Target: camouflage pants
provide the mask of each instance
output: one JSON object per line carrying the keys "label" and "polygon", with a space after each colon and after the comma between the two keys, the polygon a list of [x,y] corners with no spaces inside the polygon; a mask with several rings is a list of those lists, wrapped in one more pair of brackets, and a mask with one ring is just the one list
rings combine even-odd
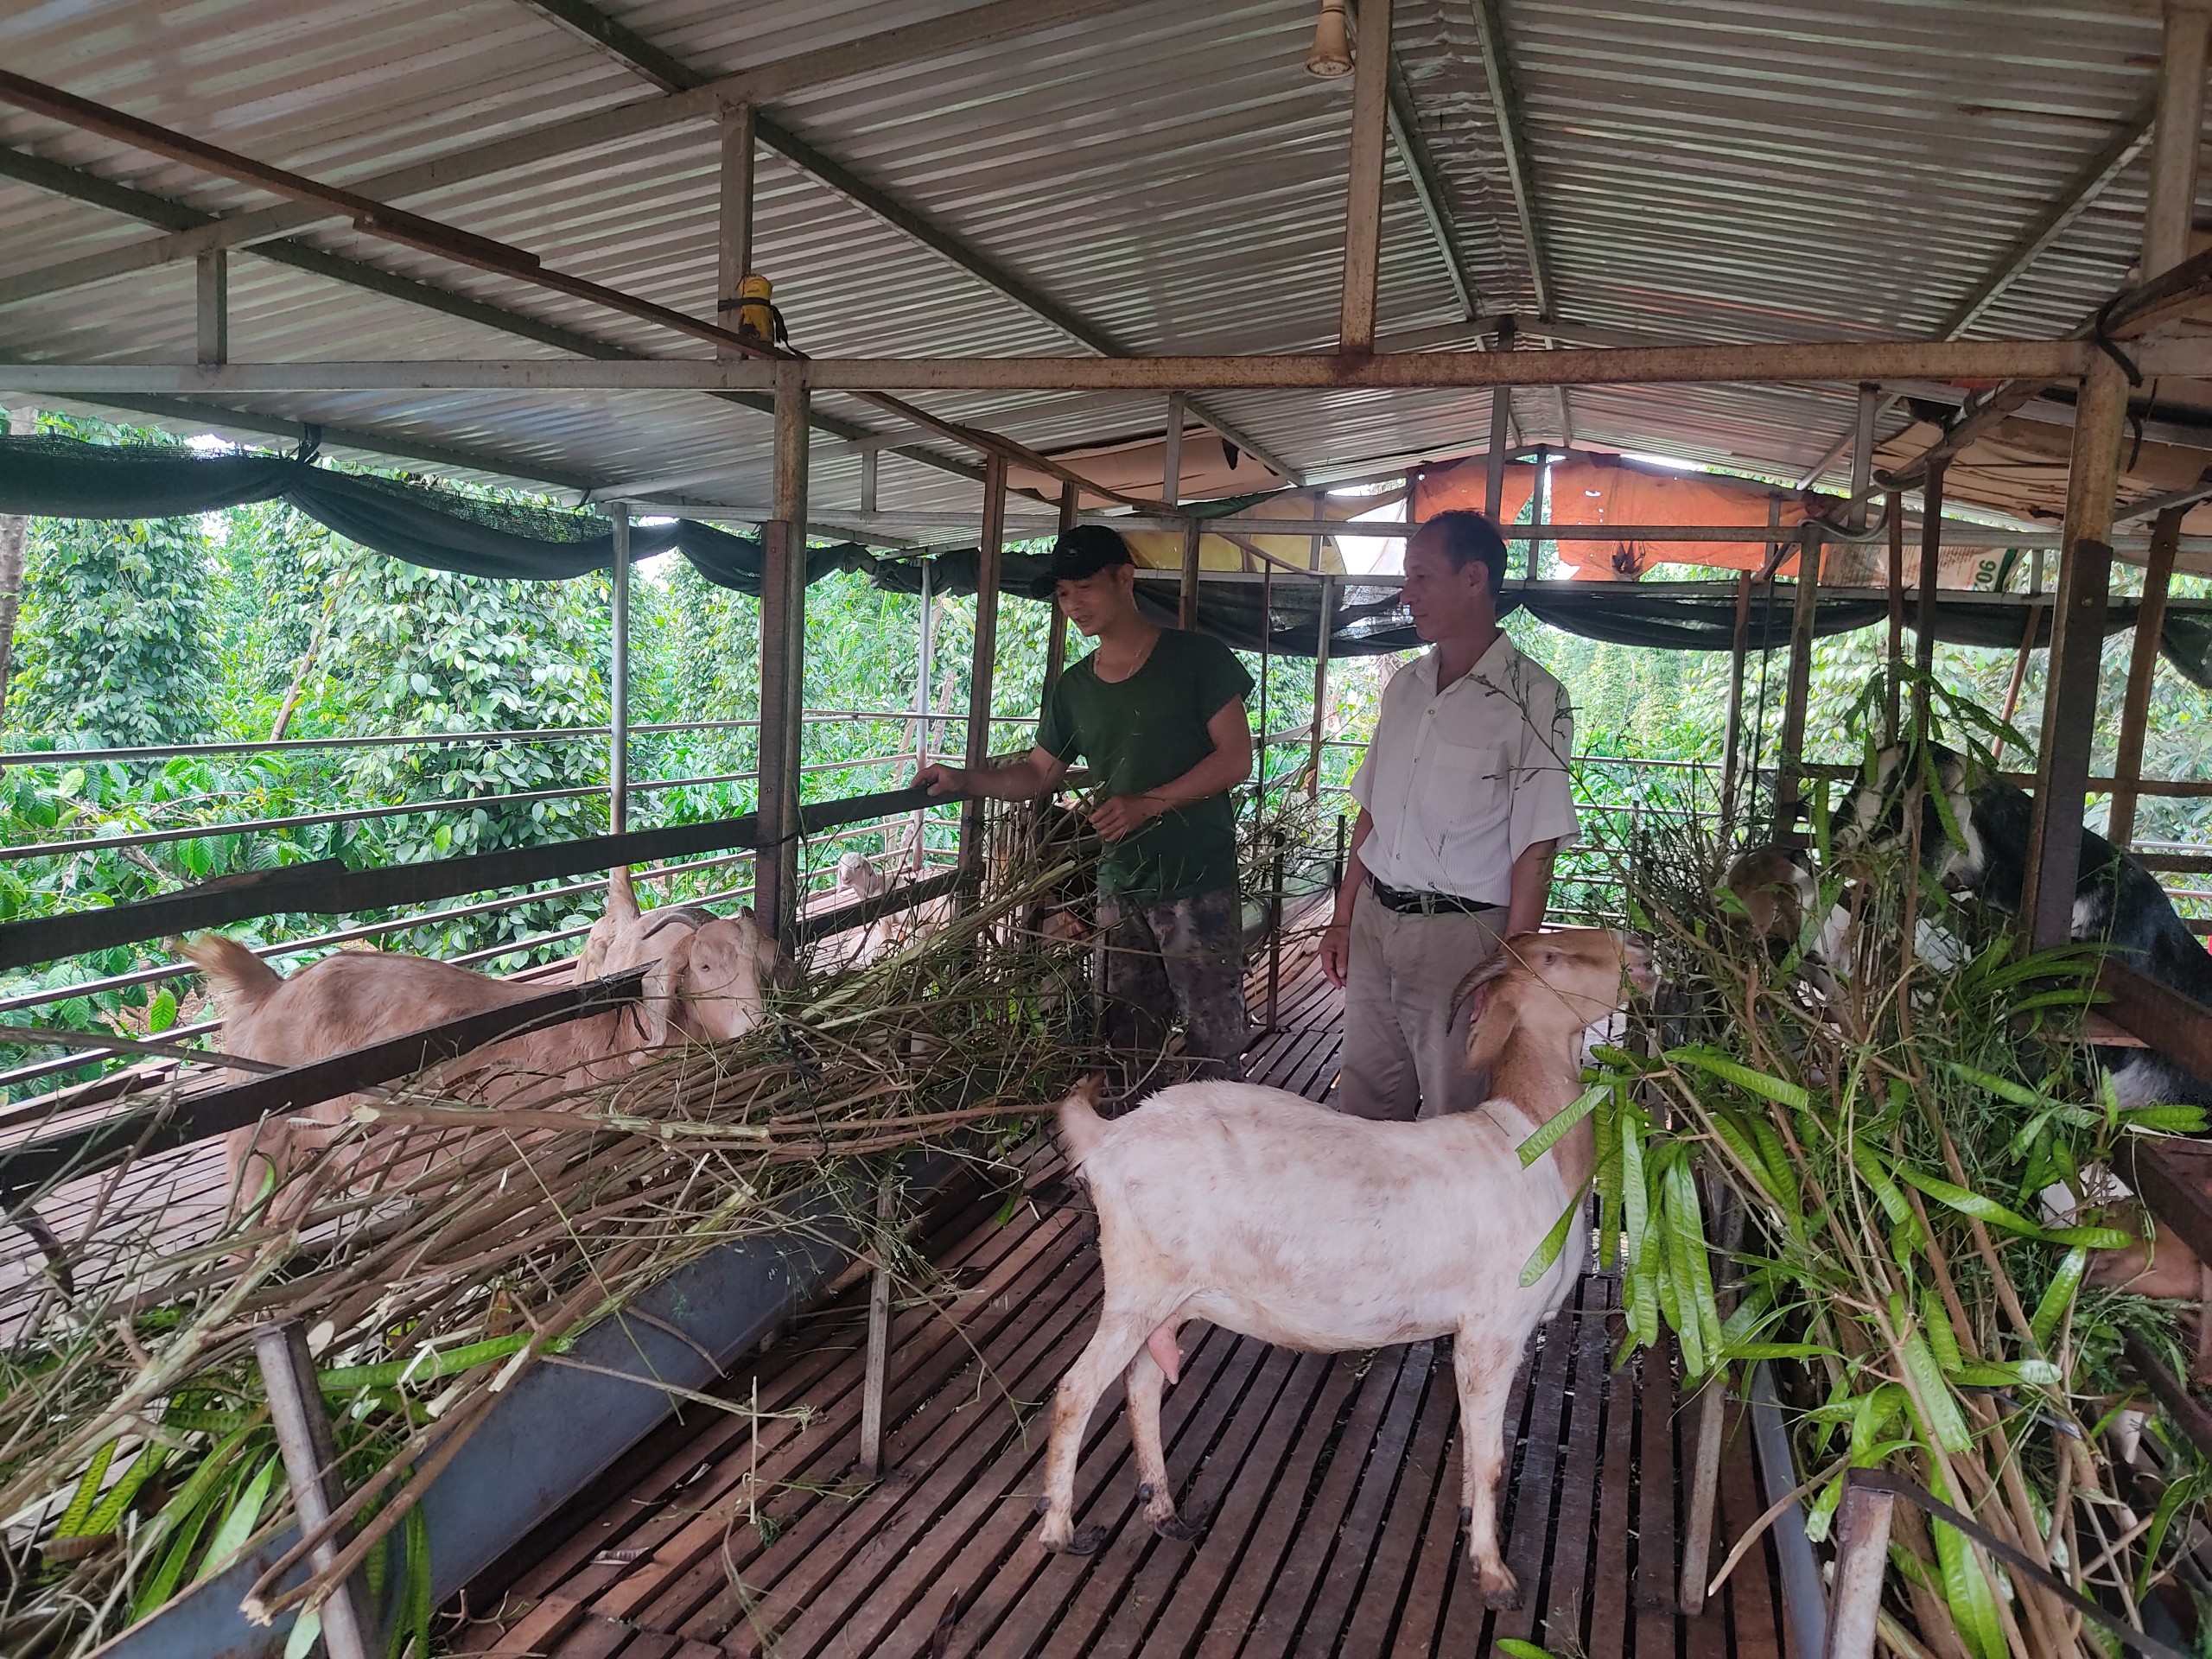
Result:
{"label": "camouflage pants", "polygon": [[1242,1078],[1242,1054],[1249,1036],[1242,965],[1242,906],[1234,887],[1158,900],[1102,894],[1098,912],[1098,938],[1104,953],[1105,1038],[1133,1084],[1157,1058],[1179,1014],[1183,1032],[1185,1061],[1177,1071],[1185,1077]]}

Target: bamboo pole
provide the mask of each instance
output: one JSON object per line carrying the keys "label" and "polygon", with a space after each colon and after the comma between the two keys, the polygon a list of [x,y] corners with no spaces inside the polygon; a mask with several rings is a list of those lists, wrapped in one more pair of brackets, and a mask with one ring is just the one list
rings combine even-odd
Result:
{"label": "bamboo pole", "polygon": [[2149,703],[2154,683],[2167,598],[2182,520],[2188,509],[2176,507],[2160,513],[2156,522],[2135,627],[2113,771],[2118,783],[2110,801],[2107,837],[2125,850],[2133,841]]}

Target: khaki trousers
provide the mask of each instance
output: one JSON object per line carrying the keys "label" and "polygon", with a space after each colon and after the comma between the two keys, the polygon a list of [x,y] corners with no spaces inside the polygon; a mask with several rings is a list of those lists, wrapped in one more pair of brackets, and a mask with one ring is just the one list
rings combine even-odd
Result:
{"label": "khaki trousers", "polygon": [[1503,906],[1471,912],[1406,914],[1388,910],[1370,891],[1361,893],[1353,918],[1344,1004],[1344,1033],[1341,1071],[1331,1103],[1342,1113],[1372,1119],[1406,1121],[1476,1109],[1484,1098],[1465,1068],[1468,1009],[1452,1007],[1454,990],[1469,971],[1497,953],[1507,913]]}

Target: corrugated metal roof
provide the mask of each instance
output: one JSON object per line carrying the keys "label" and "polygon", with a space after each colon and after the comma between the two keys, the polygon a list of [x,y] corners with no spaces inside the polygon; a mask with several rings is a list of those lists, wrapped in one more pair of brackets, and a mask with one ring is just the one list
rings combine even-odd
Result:
{"label": "corrugated metal roof", "polygon": [[[1503,0],[1504,50],[1519,85],[1543,241],[1560,323],[1698,340],[1930,336],[2149,95],[2160,43],[2157,18],[2127,7],[1852,0],[1821,5]],[[774,103],[774,119],[1132,352],[1326,350],[1335,334],[1351,87],[1304,73],[1313,0],[1144,1],[1105,15],[806,87]],[[0,15],[0,55],[12,69],[213,142],[340,184],[657,93],[640,74],[518,0],[79,1]],[[239,409],[484,455],[486,466],[618,483],[684,477],[682,496],[742,505],[768,496],[767,417],[703,394],[347,394],[253,397]],[[774,156],[762,154],[754,246],[801,347],[817,355],[1014,355],[1079,351],[1061,331]],[[697,120],[436,190],[406,205],[659,303],[711,315],[717,208],[715,132]],[[1481,304],[1527,313],[1535,301],[1472,7],[1460,0],[1397,0],[1396,51]],[[1848,388],[1676,387],[1579,389],[1567,401],[1576,443],[1673,453],[1785,474],[1812,466],[1850,423]],[[232,351],[240,360],[537,357],[556,349],[246,256],[233,258]],[[1215,393],[1209,407],[1302,469],[1322,477],[1482,447],[1488,393]],[[721,74],[962,13],[951,0],[615,0],[609,14],[701,74]],[[180,263],[0,305],[0,356],[61,360],[191,357],[193,272]],[[2062,334],[2126,279],[2138,237],[2147,159],[2139,158],[1991,304],[1969,332],[1989,338]],[[313,245],[635,351],[690,357],[704,347],[648,324],[333,225],[303,233]],[[0,109],[0,142],[222,215],[268,207],[269,195],[16,111]],[[957,393],[916,400],[1046,449],[1159,432],[1165,409],[1145,396]],[[158,234],[108,211],[0,180],[0,282]],[[1386,205],[1380,326],[1383,337],[1462,321],[1444,264],[1395,155]],[[887,457],[882,499],[920,512],[972,507],[972,483]],[[857,500],[858,454],[818,437],[811,490],[817,503]],[[1559,399],[1522,391],[1513,405],[1525,438],[1559,442]],[[849,397],[823,398],[822,411],[889,432],[889,418]]]}

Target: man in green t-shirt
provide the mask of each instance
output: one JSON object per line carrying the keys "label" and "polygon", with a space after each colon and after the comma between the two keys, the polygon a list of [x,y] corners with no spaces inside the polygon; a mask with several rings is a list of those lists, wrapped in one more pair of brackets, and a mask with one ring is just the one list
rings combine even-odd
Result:
{"label": "man in green t-shirt", "polygon": [[1242,918],[1231,788],[1250,774],[1254,749],[1243,702],[1254,683],[1229,648],[1207,635],[1161,628],[1143,617],[1135,601],[1134,562],[1123,537],[1107,526],[1081,524],[1058,538],[1034,596],[1057,599],[1063,612],[1099,648],[1065,671],[1044,706],[1037,743],[1028,755],[1007,766],[972,770],[939,765],[922,768],[915,780],[937,793],[1021,801],[1054,792],[1079,754],[1092,772],[1090,822],[1106,843],[1101,860],[1099,924],[1105,946],[1110,1044],[1136,1054],[1156,1053],[1178,1012],[1196,1076],[1237,1077],[1249,1032],[1242,977]]}

